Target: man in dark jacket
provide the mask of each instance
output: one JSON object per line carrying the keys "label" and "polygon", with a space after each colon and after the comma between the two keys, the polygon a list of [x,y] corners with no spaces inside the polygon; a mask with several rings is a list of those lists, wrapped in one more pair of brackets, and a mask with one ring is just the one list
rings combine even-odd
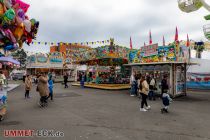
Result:
{"label": "man in dark jacket", "polygon": [[167,75],[164,75],[162,80],[161,83],[161,96],[162,98],[162,94],[164,93],[164,91],[169,89],[169,87],[167,81]]}
{"label": "man in dark jacket", "polygon": [[67,81],[68,83],[68,76],[65,72],[64,77],[64,83],[65,87],[63,88],[68,88]]}

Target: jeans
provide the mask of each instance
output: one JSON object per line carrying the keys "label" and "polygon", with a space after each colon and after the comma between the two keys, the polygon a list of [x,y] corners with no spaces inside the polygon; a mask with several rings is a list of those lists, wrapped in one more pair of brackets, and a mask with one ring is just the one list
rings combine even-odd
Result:
{"label": "jeans", "polygon": [[83,89],[84,87],[85,82],[84,81],[80,81],[80,85]]}
{"label": "jeans", "polygon": [[137,96],[138,88],[136,83],[134,81],[131,85],[131,88],[130,95],[134,95]]}
{"label": "jeans", "polygon": [[51,98],[52,101],[53,99],[53,93],[49,93],[49,96],[46,98]]}
{"label": "jeans", "polygon": [[68,88],[67,81],[64,82],[65,87],[63,88]]}
{"label": "jeans", "polygon": [[29,90],[26,90],[25,93],[25,98],[29,98]]}
{"label": "jeans", "polygon": [[153,100],[151,99],[155,100],[155,94],[153,90],[150,90],[148,96],[149,96],[149,100]]}
{"label": "jeans", "polygon": [[144,103],[147,107],[148,106],[147,101],[147,95],[143,94],[145,93],[140,93],[142,97],[141,106],[142,109],[144,107]]}

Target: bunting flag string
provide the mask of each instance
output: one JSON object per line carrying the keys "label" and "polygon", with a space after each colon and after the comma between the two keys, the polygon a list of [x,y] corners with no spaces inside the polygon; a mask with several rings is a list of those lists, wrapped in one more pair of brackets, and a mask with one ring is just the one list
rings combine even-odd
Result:
{"label": "bunting flag string", "polygon": [[35,45],[46,45],[44,46],[48,45],[52,45],[50,46],[56,45],[60,46],[61,45],[92,45],[101,44],[105,44],[110,43],[110,40],[102,40],[104,41],[100,41],[86,42],[75,43],[71,43],[57,42],[43,42],[33,41],[32,44]]}

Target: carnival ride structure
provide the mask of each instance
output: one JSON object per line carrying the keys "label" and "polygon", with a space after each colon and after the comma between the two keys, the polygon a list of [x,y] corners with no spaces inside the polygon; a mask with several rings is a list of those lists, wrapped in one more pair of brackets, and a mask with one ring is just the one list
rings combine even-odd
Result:
{"label": "carnival ride structure", "polygon": [[[129,55],[130,49],[125,47],[119,46],[114,44],[114,39],[110,39],[110,45],[103,46],[95,48],[93,48],[90,50],[83,52],[81,52],[74,55],[76,55],[76,59],[75,64],[87,65],[88,67],[86,73],[86,75],[90,75],[88,73],[90,72],[89,67],[94,65],[95,69],[94,76],[93,80],[89,83],[85,84],[86,87],[98,88],[103,89],[118,89],[129,88],[129,85],[125,84],[117,84],[117,82],[119,78],[116,71],[118,66],[123,66],[123,64],[127,64],[129,59]],[[106,72],[105,77],[108,77],[108,80],[104,78],[103,77],[104,74],[99,74],[105,72],[102,72],[100,67],[105,67],[109,68],[109,72]],[[106,80],[105,85],[102,81]],[[90,77],[86,78],[89,79],[89,78]],[[118,86],[118,88],[115,87]]]}
{"label": "carnival ride structure", "polygon": [[[193,12],[198,10],[202,7],[203,7],[210,12],[210,5],[204,0],[178,0],[178,5],[180,10],[187,13]],[[205,25],[203,27],[203,31],[205,36],[209,41],[210,39],[210,24]],[[210,20],[210,15],[208,15],[204,17],[206,20]]]}

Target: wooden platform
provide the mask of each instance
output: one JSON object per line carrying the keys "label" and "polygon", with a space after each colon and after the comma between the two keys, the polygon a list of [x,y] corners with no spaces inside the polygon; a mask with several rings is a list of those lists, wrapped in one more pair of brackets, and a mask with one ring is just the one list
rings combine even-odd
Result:
{"label": "wooden platform", "polygon": [[[87,82],[84,86],[89,88],[93,88],[107,90],[119,90],[130,89],[130,84],[99,84],[91,83],[87,84]],[[72,86],[80,86],[80,83],[72,83]]]}

